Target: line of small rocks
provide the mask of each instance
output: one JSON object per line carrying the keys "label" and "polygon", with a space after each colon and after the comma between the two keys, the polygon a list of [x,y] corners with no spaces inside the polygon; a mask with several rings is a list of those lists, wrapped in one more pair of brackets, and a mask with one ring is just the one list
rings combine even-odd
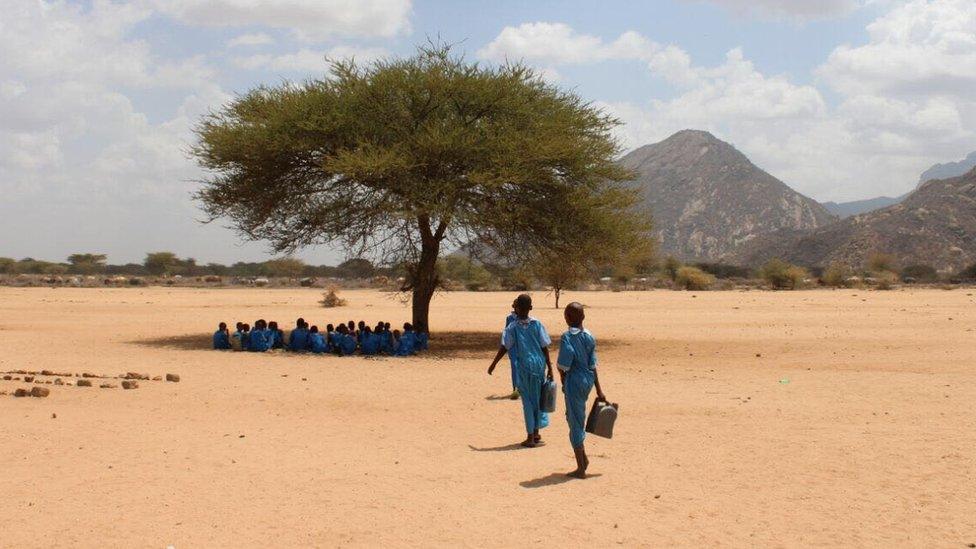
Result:
{"label": "line of small rocks", "polygon": [[[84,387],[93,387],[92,379],[122,379],[122,388],[127,390],[139,388],[139,381],[162,381],[164,377],[160,376],[151,377],[147,374],[130,372],[116,376],[99,375],[87,372],[79,374],[75,374],[68,372],[57,372],[49,370],[34,371],[20,370],[0,372],[4,381],[23,381],[27,383]],[[41,398],[49,396],[50,389],[43,387],[36,386],[30,389],[18,388],[11,394],[15,397],[36,397]],[[179,382],[181,377],[177,374],[167,373],[165,377],[166,382]],[[99,384],[99,388],[119,388],[116,384],[107,382]],[[55,377],[54,381],[36,379],[37,376]],[[61,377],[72,378],[77,378],[76,382],[62,380]],[[0,395],[7,395],[7,391],[0,391]]]}

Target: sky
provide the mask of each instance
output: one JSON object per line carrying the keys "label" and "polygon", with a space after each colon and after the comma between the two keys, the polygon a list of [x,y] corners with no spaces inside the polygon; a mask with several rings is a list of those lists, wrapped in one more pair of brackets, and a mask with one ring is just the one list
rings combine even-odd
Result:
{"label": "sky", "polygon": [[[683,128],[705,129],[736,146],[758,165],[802,193],[821,201],[900,195],[916,186],[920,172],[935,163],[958,160],[976,148],[976,0],[534,0],[134,0],[129,2],[4,0],[0,29],[0,256],[61,261],[75,252],[106,253],[112,263],[141,262],[147,251],[165,250],[206,262],[262,261],[270,257],[266,243],[245,243],[223,223],[202,224],[203,215],[191,195],[206,175],[187,154],[194,141],[192,129],[201,116],[255,86],[325,76],[327,58],[354,57],[363,63],[384,56],[408,55],[429,39],[451,43],[470,60],[485,63],[525,61],[555,84],[571,90],[623,122],[615,133],[625,151],[661,140]],[[301,251],[297,256],[312,263],[337,263],[343,252],[326,246]]]}

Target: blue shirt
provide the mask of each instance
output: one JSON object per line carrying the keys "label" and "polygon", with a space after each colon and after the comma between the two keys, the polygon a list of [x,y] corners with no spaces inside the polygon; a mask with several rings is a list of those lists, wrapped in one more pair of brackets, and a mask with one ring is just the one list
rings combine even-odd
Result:
{"label": "blue shirt", "polygon": [[304,328],[296,328],[291,331],[289,338],[289,347],[291,351],[298,352],[307,350],[309,346],[309,331]]}
{"label": "blue shirt", "polygon": [[219,330],[214,333],[213,338],[213,348],[221,350],[231,349],[231,344],[227,332],[223,330]]}
{"label": "blue shirt", "polygon": [[271,347],[272,341],[272,334],[267,330],[256,329],[251,331],[249,340],[248,351],[261,352],[268,351]]}
{"label": "blue shirt", "polygon": [[429,334],[425,332],[418,332],[416,335],[416,343],[415,350],[420,351],[424,350],[428,350],[429,346]]}
{"label": "blue shirt", "polygon": [[577,328],[571,328],[562,335],[557,363],[557,367],[563,371],[571,371],[579,369],[595,370],[597,366],[597,359],[595,351],[596,342],[594,337],[588,330]]}
{"label": "blue shirt", "polygon": [[357,343],[356,338],[347,334],[337,333],[335,334],[336,344],[341,351],[343,355],[350,355],[354,353],[357,347]]}
{"label": "blue shirt", "polygon": [[395,354],[398,356],[407,356],[412,354],[415,352],[416,340],[416,335],[411,329],[403,333],[399,341]]}
{"label": "blue shirt", "polygon": [[381,337],[373,333],[368,334],[363,334],[362,338],[361,347],[362,353],[365,355],[374,355],[379,352],[381,344]]}
{"label": "blue shirt", "polygon": [[324,353],[328,351],[328,346],[324,338],[321,333],[316,332],[308,334],[308,339],[310,350],[314,353]]}
{"label": "blue shirt", "polygon": [[517,368],[525,368],[529,372],[541,375],[545,373],[545,358],[542,351],[542,347],[548,347],[551,343],[551,339],[540,321],[531,317],[524,320],[518,319],[507,326],[503,333],[502,342],[505,347],[513,357]]}

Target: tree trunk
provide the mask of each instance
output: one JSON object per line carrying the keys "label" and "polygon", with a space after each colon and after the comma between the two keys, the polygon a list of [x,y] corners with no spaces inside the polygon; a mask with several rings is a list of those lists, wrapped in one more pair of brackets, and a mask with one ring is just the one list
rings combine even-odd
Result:
{"label": "tree trunk", "polygon": [[439,254],[439,241],[433,238],[422,238],[421,258],[416,266],[415,277],[412,287],[412,321],[415,331],[429,333],[429,317],[430,303],[438,285],[437,262]]}
{"label": "tree trunk", "polygon": [[561,289],[557,287],[555,289],[554,287],[555,303],[555,308],[559,310],[559,303],[561,291]]}

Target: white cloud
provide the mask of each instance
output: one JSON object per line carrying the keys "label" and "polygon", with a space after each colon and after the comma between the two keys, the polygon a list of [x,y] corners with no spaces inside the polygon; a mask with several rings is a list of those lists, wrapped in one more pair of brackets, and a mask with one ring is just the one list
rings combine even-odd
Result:
{"label": "white cloud", "polygon": [[325,72],[328,68],[328,60],[335,60],[353,58],[360,62],[366,62],[389,55],[388,51],[383,48],[357,48],[345,46],[338,46],[324,51],[302,49],[295,52],[279,55],[263,54],[233,58],[233,63],[238,67],[250,70],[267,69],[286,72]]}
{"label": "white cloud", "polygon": [[154,0],[155,7],[160,11],[186,24],[208,26],[244,26],[257,25],[290,30],[303,39],[315,41],[341,36],[391,37],[410,29],[409,19],[411,8],[411,0]]}
{"label": "white cloud", "polygon": [[275,41],[273,37],[265,33],[248,33],[235,37],[227,42],[227,48],[252,47],[273,44]]}
{"label": "white cloud", "polygon": [[[816,72],[818,83],[830,86],[839,95],[831,106],[816,86],[797,84],[785,76],[764,74],[738,48],[728,52],[725,61],[715,66],[697,66],[685,50],[675,45],[664,45],[630,31],[608,41],[557,23],[529,23],[503,29],[496,38],[478,52],[486,60],[522,60],[548,72],[560,67],[614,60],[630,60],[643,63],[651,73],[673,86],[671,98],[652,98],[643,103],[596,103],[626,123],[617,133],[627,149],[656,141],[684,128],[706,129],[732,142],[764,168],[805,193],[821,199],[849,199],[881,194],[896,195],[911,189],[921,171],[933,163],[964,155],[976,147],[976,3],[969,0],[916,0],[896,5],[868,26],[868,43],[860,46],[840,46]],[[783,3],[782,10],[803,10],[801,6]]]}
{"label": "white cloud", "polygon": [[797,19],[821,19],[846,15],[865,4],[865,0],[687,0],[685,1],[706,2],[718,5],[740,14],[753,15],[768,17],[783,17]]}

